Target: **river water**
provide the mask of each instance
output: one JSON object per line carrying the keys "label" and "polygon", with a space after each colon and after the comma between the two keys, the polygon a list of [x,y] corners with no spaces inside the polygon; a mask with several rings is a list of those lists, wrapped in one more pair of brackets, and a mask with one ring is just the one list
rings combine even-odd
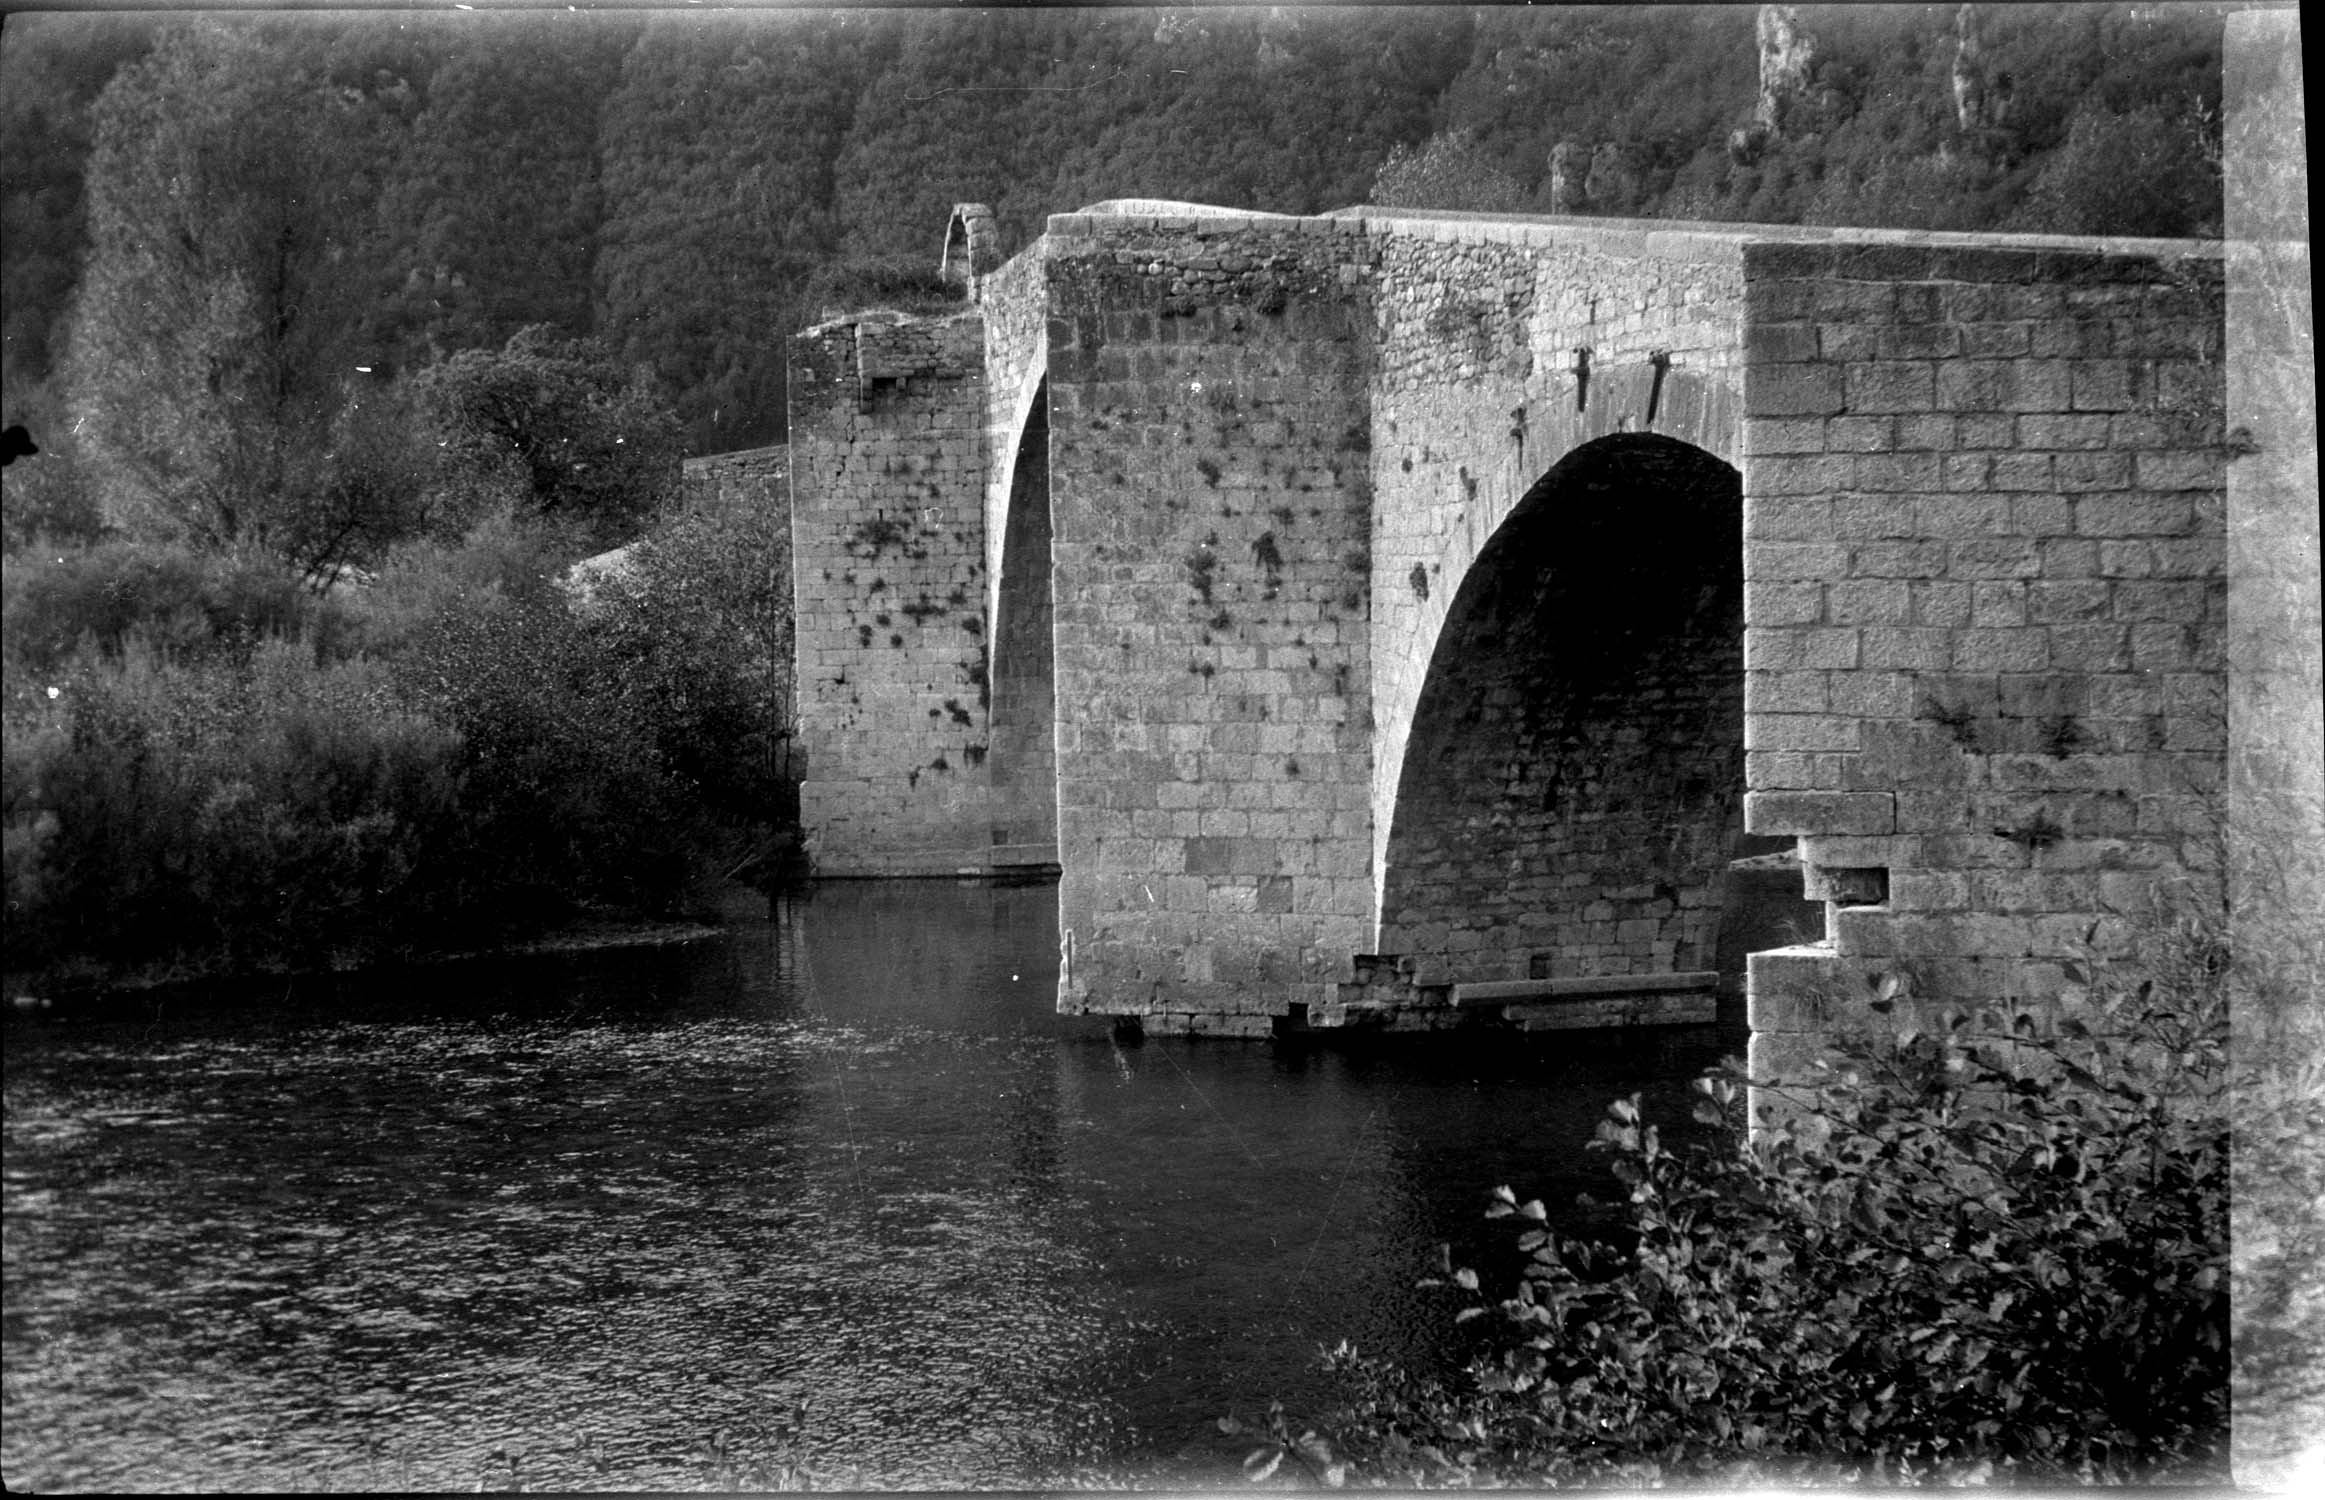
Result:
{"label": "river water", "polygon": [[1217,1417],[1328,1402],[1317,1350],[1340,1340],[1421,1363],[1449,1358],[1453,1301],[1416,1286],[1449,1238],[1459,1254],[1502,1241],[1479,1216],[1496,1182],[1560,1206],[1600,1180],[1581,1150],[1609,1098],[1639,1088],[1684,1120],[1687,1080],[1739,1039],[1711,1028],[1482,1047],[1412,1039],[1359,1051],[1169,1038],[1122,1046],[1102,1024],[1055,1017],[1055,891],[904,881],[822,886],[716,938],[668,947],[499,960],[9,1015],[5,1037],[4,1475],[10,1489],[523,1488],[1231,1486],[1245,1443],[1219,1433]]}

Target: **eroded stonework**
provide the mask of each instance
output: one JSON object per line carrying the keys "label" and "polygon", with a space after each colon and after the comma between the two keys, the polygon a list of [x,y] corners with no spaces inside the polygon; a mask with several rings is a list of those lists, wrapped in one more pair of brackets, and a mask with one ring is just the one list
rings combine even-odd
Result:
{"label": "eroded stonework", "polygon": [[[1060,872],[1064,1008],[1141,1016],[1151,1029],[1260,1034],[1280,1022],[1429,1026],[1532,985],[1651,1010],[1714,979],[1731,863],[1794,840],[1824,931],[1750,962],[1755,1060],[1788,1067],[1828,1030],[1830,997],[1903,964],[1959,996],[2056,992],[2070,957],[2121,950],[2155,890],[2214,882],[2225,685],[2221,261],[2217,246],[1355,211],[1301,219],[1129,201],[1052,219],[1044,239],[968,285],[971,307],[947,320],[825,325],[794,341],[794,493],[811,852],[823,873],[985,873],[1053,860]],[[1051,788],[1051,822],[1025,810]]]}

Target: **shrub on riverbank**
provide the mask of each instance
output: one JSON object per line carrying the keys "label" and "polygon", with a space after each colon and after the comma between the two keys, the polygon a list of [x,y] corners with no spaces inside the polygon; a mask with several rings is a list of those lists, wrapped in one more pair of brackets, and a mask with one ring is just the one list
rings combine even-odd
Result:
{"label": "shrub on riverbank", "polygon": [[[556,524],[497,516],[456,544],[413,542],[384,561],[377,581],[318,598],[281,564],[116,542],[9,558],[6,594],[6,751],[0,798],[5,823],[6,959],[11,970],[96,980],[142,973],[296,967],[491,944],[589,909],[659,916],[689,909],[700,886],[771,842],[785,799],[766,746],[782,722],[754,723],[766,687],[724,646],[684,624],[576,616],[557,582],[579,543]],[[666,590],[653,608],[685,616]]]}
{"label": "shrub on riverbank", "polygon": [[5,768],[9,965],[119,971],[189,963],[234,969],[315,963],[399,937],[399,909],[415,872],[452,818],[457,792],[453,738],[397,701],[373,662],[317,663],[310,639],[271,636],[244,654],[175,659],[134,637],[120,657],[77,656],[34,712],[11,712]]}
{"label": "shrub on riverbank", "polygon": [[577,904],[663,912],[683,896],[695,871],[690,859],[706,819],[673,769],[651,708],[655,689],[608,652],[587,624],[574,618],[560,599],[537,596],[479,598],[437,617],[394,663],[405,696],[457,735],[462,815],[448,851],[447,912],[487,906],[509,927],[535,927]]}
{"label": "shrub on riverbank", "polygon": [[342,654],[345,615],[335,601],[317,600],[281,562],[258,553],[202,554],[164,545],[114,538],[79,547],[33,546],[9,557],[0,623],[9,671],[53,675],[84,645],[105,656],[119,658],[134,640],[164,657],[179,659],[247,651],[260,639],[312,632],[325,656]]}
{"label": "shrub on riverbank", "polygon": [[[1300,1462],[1331,1483],[1568,1485],[1578,1483],[2224,1479],[2228,1380],[2228,1103],[2224,990],[2216,961],[2170,989],[2154,976],[2094,985],[2083,1003],[2047,1020],[2021,1007],[1938,1008],[1853,1044],[1799,1119],[1738,1150],[1740,1078],[1702,1080],[1697,1118],[1730,1130],[1728,1146],[1669,1152],[1632,1099],[1615,1104],[1596,1144],[1626,1189],[1635,1248],[1618,1252],[1548,1228],[1542,1207],[1503,1190],[1491,1213],[1519,1221],[1524,1265],[1512,1284],[1460,1313],[1485,1331],[1482,1355],[1463,1377],[1441,1382],[1342,1350],[1333,1357],[1358,1394],[1335,1436],[1295,1435],[1279,1415],[1253,1468]],[[1486,1278],[1462,1269],[1456,1284],[1483,1293]]]}
{"label": "shrub on riverbank", "polygon": [[647,714],[660,728],[672,768],[688,780],[705,806],[737,821],[796,820],[796,786],[787,757],[794,724],[789,528],[784,515],[743,513],[681,516],[661,526],[633,549],[629,566],[604,584],[588,621],[607,656],[623,664],[648,695]]}

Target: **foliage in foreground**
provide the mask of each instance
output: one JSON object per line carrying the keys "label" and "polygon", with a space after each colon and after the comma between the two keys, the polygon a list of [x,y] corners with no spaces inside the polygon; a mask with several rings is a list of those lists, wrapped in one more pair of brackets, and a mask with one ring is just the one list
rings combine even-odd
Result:
{"label": "foliage in foreground", "polygon": [[[1852,1045],[1799,1116],[1750,1143],[1668,1151],[1633,1099],[1615,1103],[1594,1144],[1629,1191],[1630,1249],[1583,1242],[1547,1225],[1544,1207],[1501,1189],[1490,1213],[1522,1224],[1515,1284],[1459,1314],[1484,1330],[1484,1350],[1463,1377],[1443,1382],[1341,1349],[1329,1356],[1358,1394],[1334,1436],[1298,1432],[1277,1412],[1249,1467],[1271,1473],[1288,1460],[1327,1483],[1476,1484],[2215,1480],[2225,1477],[2228,1380],[2228,1116],[2224,1008],[2213,989],[2168,994],[2151,981],[2095,989],[2084,1004],[2048,1020],[2023,1007],[1938,1008],[1918,1024],[1885,999],[1895,1030]],[[1733,1073],[1698,1081],[1697,1119],[1735,1132],[1743,1093]],[[1485,1279],[1463,1268],[1455,1284],[1480,1293]]]}

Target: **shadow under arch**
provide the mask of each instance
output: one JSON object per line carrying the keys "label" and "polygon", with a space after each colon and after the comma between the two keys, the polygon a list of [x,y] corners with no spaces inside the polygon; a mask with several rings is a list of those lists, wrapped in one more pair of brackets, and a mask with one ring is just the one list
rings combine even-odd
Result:
{"label": "shadow under arch", "polygon": [[1713,454],[1675,438],[1642,433],[1609,435],[1576,446],[1529,489],[1480,551],[1449,606],[1415,707],[1386,843],[1377,953],[1441,960],[1454,981],[1674,972],[1714,967],[1724,872],[1742,836],[1742,511],[1740,474]]}
{"label": "shadow under arch", "polygon": [[1055,861],[1056,797],[1052,527],[1049,487],[1047,375],[1037,383],[1016,442],[1005,509],[988,668],[988,771],[992,802],[991,837],[996,851],[1010,850],[1017,863]]}

